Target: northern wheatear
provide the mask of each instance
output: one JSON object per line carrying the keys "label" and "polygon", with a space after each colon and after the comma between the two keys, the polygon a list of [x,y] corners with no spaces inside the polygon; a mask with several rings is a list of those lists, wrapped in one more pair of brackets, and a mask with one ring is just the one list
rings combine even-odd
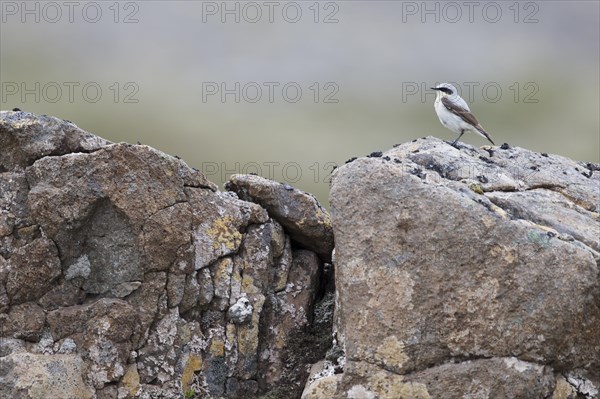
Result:
{"label": "northern wheatear", "polygon": [[435,110],[438,116],[440,121],[445,127],[459,135],[452,145],[455,146],[458,141],[465,132],[471,132],[476,133],[484,137],[495,145],[490,136],[483,128],[471,112],[466,102],[457,94],[457,90],[453,85],[446,83],[442,83],[432,89],[437,91],[437,96],[434,105]]}

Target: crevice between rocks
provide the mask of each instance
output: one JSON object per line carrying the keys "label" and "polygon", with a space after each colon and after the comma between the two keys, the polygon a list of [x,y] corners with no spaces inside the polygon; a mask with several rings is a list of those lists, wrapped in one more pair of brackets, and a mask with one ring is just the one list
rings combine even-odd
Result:
{"label": "crevice between rocks", "polygon": [[587,209],[590,207],[596,208],[593,204],[587,204],[583,203],[565,192],[566,187],[561,185],[549,183],[538,183],[521,189],[517,188],[505,188],[507,189],[498,188],[491,190],[485,190],[485,188],[482,188],[485,193],[491,193],[498,192],[511,193],[524,192],[542,189],[548,190],[561,195],[569,202],[577,208],[581,208],[589,212],[595,212],[595,209]]}
{"label": "crevice between rocks", "polygon": [[69,155],[80,154],[91,154],[103,150],[112,145],[116,145],[113,143],[109,144],[109,145],[95,149],[86,150],[84,149],[79,149],[67,152],[62,152],[58,149],[49,153],[45,155],[34,159],[27,163],[26,168],[33,166],[37,161],[43,160],[47,158],[57,158]]}
{"label": "crevice between rocks", "polygon": [[[355,362],[363,362],[371,365],[396,375],[404,377],[410,376],[429,370],[448,365],[455,365],[482,360],[503,359],[515,359],[520,362],[526,363],[529,365],[540,367],[552,367],[546,364],[541,364],[523,360],[515,356],[493,356],[473,355],[471,356],[466,356],[447,359],[443,361],[432,364],[427,367],[416,369],[410,369],[406,372],[402,373],[392,369],[383,364],[366,359],[354,358],[346,359]],[[563,373],[563,376],[567,377]]]}
{"label": "crevice between rocks", "polygon": [[[161,208],[150,214],[145,218],[144,222],[145,222],[149,219],[153,218],[155,216],[159,213],[167,209],[174,207],[175,205],[189,203],[189,199],[184,199],[186,200],[177,200],[174,202]],[[144,229],[145,223],[142,227],[142,231]]]}

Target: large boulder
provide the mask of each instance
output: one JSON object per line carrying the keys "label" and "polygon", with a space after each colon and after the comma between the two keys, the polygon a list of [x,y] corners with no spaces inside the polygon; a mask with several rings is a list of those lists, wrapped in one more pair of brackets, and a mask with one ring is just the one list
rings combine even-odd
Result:
{"label": "large boulder", "polygon": [[234,193],[222,192],[201,173],[178,159],[144,145],[114,144],[79,129],[69,121],[23,112],[0,112],[0,382],[0,398],[162,398],[201,397],[248,398],[285,388],[290,395],[299,397],[312,362],[325,355],[326,345],[306,356],[313,349],[304,344],[311,341],[314,309],[322,293],[322,262],[314,251],[292,247],[286,218],[275,218],[259,205],[239,199]]}
{"label": "large boulder", "polygon": [[324,379],[312,378],[304,397],[323,397],[313,392],[336,391],[335,398],[547,398],[567,383],[584,398],[597,398],[600,381],[600,213],[600,174],[598,165],[576,162],[557,155],[549,155],[507,146],[480,149],[465,145],[458,149],[432,137],[403,144],[378,156],[360,158],[337,169],[333,177],[330,200],[336,246],[337,338],[345,353],[344,374],[320,373]]}

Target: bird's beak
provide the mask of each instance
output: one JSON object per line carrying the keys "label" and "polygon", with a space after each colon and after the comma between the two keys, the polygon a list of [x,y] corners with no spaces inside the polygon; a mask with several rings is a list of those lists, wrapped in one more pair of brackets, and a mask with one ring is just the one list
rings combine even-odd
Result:
{"label": "bird's beak", "polygon": [[442,89],[432,87],[429,89],[436,90],[440,90]]}

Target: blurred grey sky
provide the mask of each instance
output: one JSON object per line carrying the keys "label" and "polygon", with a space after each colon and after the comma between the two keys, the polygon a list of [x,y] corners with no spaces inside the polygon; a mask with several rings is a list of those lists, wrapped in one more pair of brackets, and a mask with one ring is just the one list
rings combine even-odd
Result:
{"label": "blurred grey sky", "polygon": [[[427,88],[439,82],[454,82],[495,141],[589,161],[600,162],[600,1],[500,1],[496,2],[378,1],[240,1],[99,1],[95,2],[1,1],[0,52],[1,109],[18,108],[71,120],[80,127],[112,141],[141,142],[182,158],[190,165],[202,170],[219,185],[232,173],[255,172],[314,193],[326,204],[329,172],[335,164],[418,137],[431,135],[448,140],[456,137],[440,125],[433,109],[434,93]],[[482,137],[464,136],[463,140],[474,145],[486,145]]]}

